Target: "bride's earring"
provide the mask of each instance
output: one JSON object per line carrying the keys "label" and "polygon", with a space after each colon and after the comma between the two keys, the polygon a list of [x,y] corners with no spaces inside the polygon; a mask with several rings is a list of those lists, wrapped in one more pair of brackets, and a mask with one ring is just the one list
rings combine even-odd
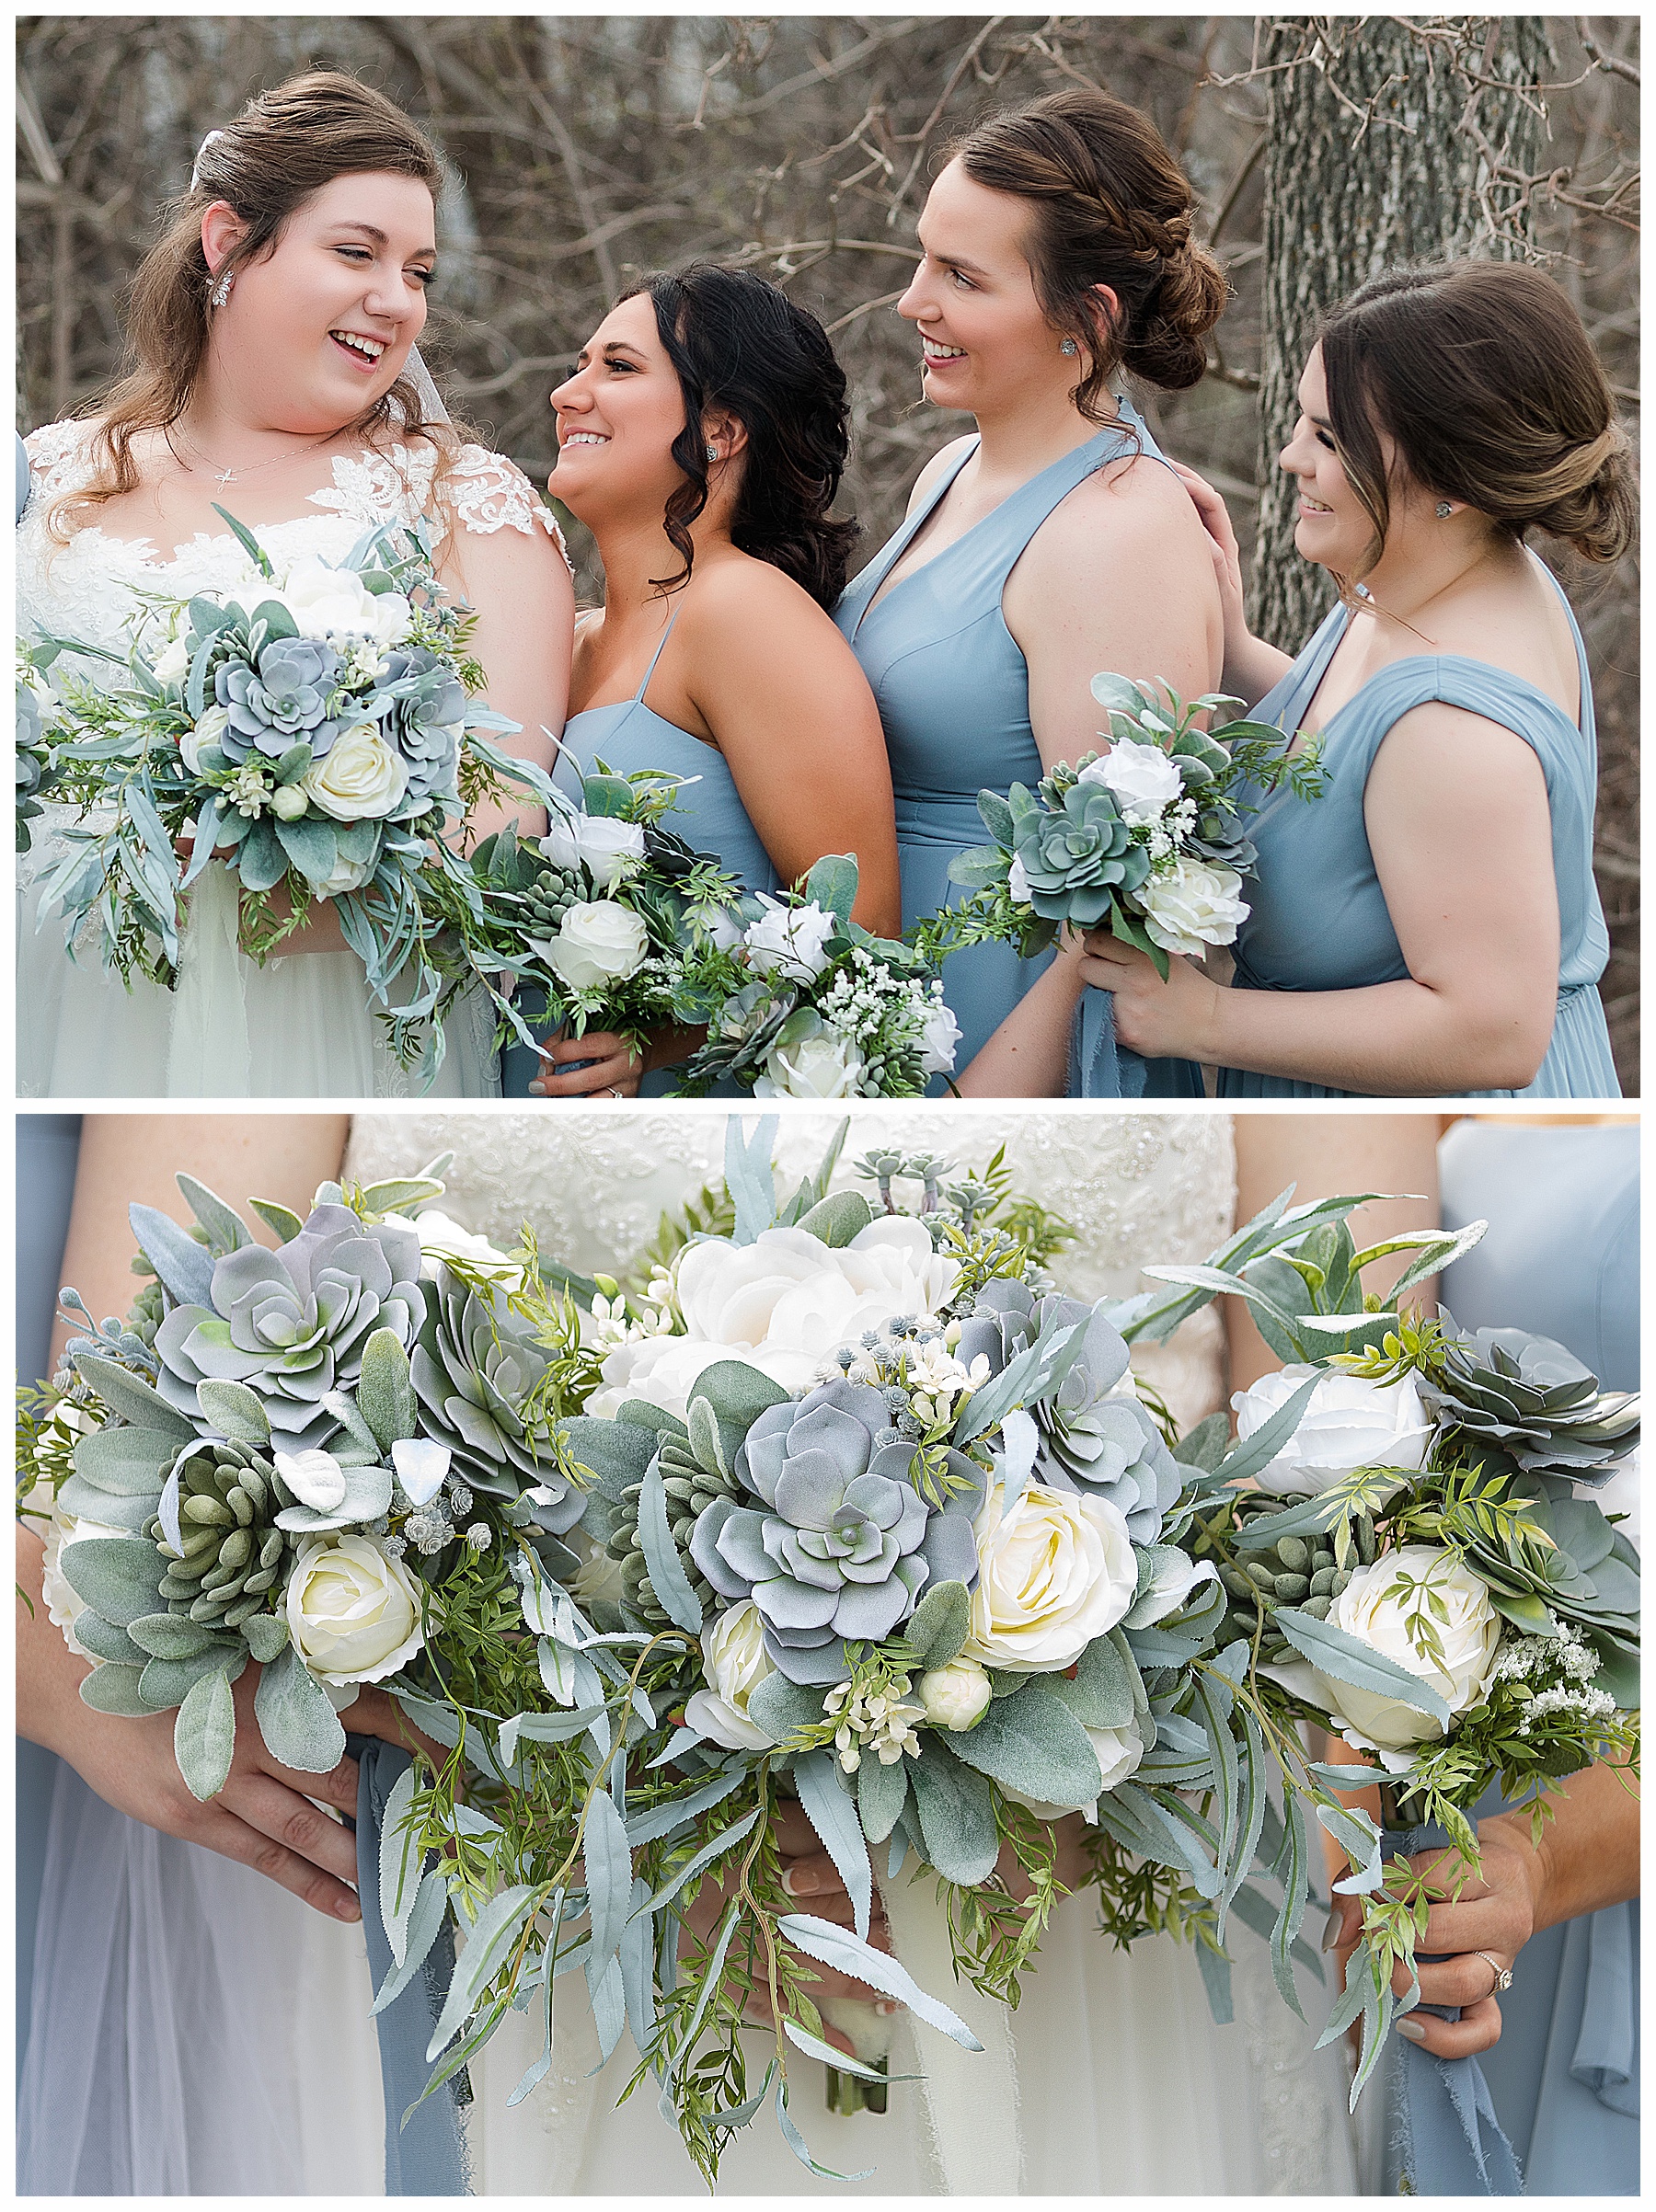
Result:
{"label": "bride's earring", "polygon": [[1078,351],[1076,341],[1072,338],[1066,338],[1062,341],[1060,350],[1062,354],[1067,357],[1075,357]]}
{"label": "bride's earring", "polygon": [[211,289],[208,296],[210,304],[215,309],[221,308],[226,304],[234,281],[234,270],[225,270]]}
{"label": "bride's earring", "polygon": [[1455,511],[1452,502],[1445,500],[1440,500],[1435,507],[1435,515],[1440,521],[1449,519]]}
{"label": "bride's earring", "polygon": [[708,441],[705,446],[705,457],[709,462],[716,462],[719,457],[718,445]]}

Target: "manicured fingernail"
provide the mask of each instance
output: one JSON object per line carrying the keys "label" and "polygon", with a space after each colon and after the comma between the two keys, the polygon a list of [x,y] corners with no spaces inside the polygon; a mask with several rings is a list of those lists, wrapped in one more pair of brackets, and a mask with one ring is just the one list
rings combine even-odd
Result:
{"label": "manicured fingernail", "polygon": [[1344,1915],[1340,1907],[1336,1906],[1329,1910],[1320,1943],[1321,1952],[1327,1954],[1337,1946],[1344,1923]]}
{"label": "manicured fingernail", "polygon": [[815,1870],[806,1867],[790,1867],[785,1869],[781,1877],[781,1885],[789,1897],[801,1897],[813,1894],[819,1885]]}
{"label": "manicured fingernail", "polygon": [[1413,2043],[1423,2044],[1426,2037],[1426,2031],[1423,2025],[1411,2018],[1405,2017],[1395,2023],[1398,2034]]}
{"label": "manicured fingernail", "polygon": [[897,2001],[890,1999],[881,1999],[875,2003],[874,2010],[877,2015],[882,2017],[890,2017],[895,2014],[901,2008]]}

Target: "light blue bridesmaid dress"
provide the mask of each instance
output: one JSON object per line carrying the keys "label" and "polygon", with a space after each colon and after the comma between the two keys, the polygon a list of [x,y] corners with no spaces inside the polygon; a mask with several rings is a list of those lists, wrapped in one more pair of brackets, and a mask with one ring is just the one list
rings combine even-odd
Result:
{"label": "light blue bridesmaid dress", "polygon": [[[777,873],[743,806],[729,767],[718,750],[658,715],[645,704],[645,695],[680,611],[674,610],[634,697],[576,713],[566,723],[553,775],[556,785],[578,799],[582,777],[600,759],[621,776],[647,768],[696,779],[679,793],[678,806],[663,823],[698,851],[714,854],[750,892],[775,892],[778,888]],[[502,1077],[505,1095],[523,1096],[544,1063],[521,1042],[512,1042],[502,1050]],[[675,1071],[662,1068],[642,1079],[640,1096],[662,1096],[673,1091]],[[712,1095],[735,1095],[733,1087],[716,1089]]]}
{"label": "light blue bridesmaid dress", "polygon": [[[1639,2194],[1639,1906],[1634,1900],[1565,1921],[1534,1936],[1516,1959],[1512,1989],[1501,1998],[1501,2039],[1476,2058],[1443,2062],[1394,2037],[1377,2085],[1385,2121],[1363,2178],[1368,2195],[1633,2195]],[[1487,1219],[1486,1237],[1442,1277],[1441,1301],[1463,1328],[1515,1325],[1551,1336],[1577,1355],[1610,1390],[1639,1388],[1639,1132],[1636,1127],[1540,1128],[1464,1118],[1449,1130],[1438,1150],[1442,1219],[1447,1229]],[[1476,1807],[1480,1819],[1502,1809],[1498,1788]],[[1426,1839],[1418,1831],[1400,1846],[1411,1852]]]}
{"label": "light blue bridesmaid dress", "polygon": [[[1503,725],[1529,743],[1542,764],[1551,812],[1553,862],[1560,920],[1560,976],[1556,1021],[1547,1053],[1535,1079],[1524,1090],[1478,1092],[1474,1096],[1615,1097],[1620,1095],[1597,984],[1608,959],[1609,943],[1592,870],[1596,763],[1594,717],[1585,650],[1572,613],[1559,591],[1577,651],[1581,693],[1579,728],[1545,692],[1508,671],[1462,655],[1411,656],[1382,669],[1326,725],[1323,788],[1309,803],[1282,789],[1263,798],[1249,831],[1259,853],[1258,874],[1246,889],[1251,911],[1235,946],[1236,987],[1310,992],[1358,989],[1407,979],[1409,973],[1376,873],[1363,821],[1363,790],[1382,741],[1400,717],[1427,702],[1440,701]],[[1278,684],[1252,710],[1253,717],[1293,732],[1308,708],[1351,619],[1342,606],[1335,608]],[[1360,1095],[1294,1079],[1225,1068],[1218,1078],[1221,1096],[1292,1098]]]}
{"label": "light blue bridesmaid dress", "polygon": [[[981,787],[1006,794],[1015,781],[1033,789],[1044,772],[1029,717],[1029,666],[1005,622],[1001,601],[1007,577],[1037,532],[1066,495],[1098,469],[1134,449],[1165,461],[1140,416],[1122,396],[1118,418],[1021,486],[988,515],[870,605],[883,581],[977,448],[968,441],[902,527],[842,594],[834,615],[865,671],[879,707],[891,763],[904,928],[966,896],[947,876],[949,862],[989,838],[975,804]],[[995,944],[954,954],[944,965],[945,997],[961,1028],[956,1068],[964,1069],[1050,962],[1051,952],[1024,961],[1011,945]],[[1201,1095],[1200,1079],[1187,1062],[1151,1061],[1146,1087],[1151,1095]],[[940,1075],[928,1085],[929,1095],[947,1092]]]}

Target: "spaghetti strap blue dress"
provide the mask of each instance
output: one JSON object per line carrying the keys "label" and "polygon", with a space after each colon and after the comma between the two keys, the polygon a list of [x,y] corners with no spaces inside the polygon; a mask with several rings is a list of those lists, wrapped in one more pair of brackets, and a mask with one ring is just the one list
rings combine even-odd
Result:
{"label": "spaghetti strap blue dress", "polygon": [[[982,787],[1006,794],[1015,781],[1032,788],[1044,772],[1029,717],[1029,665],[1003,619],[1002,597],[1008,576],[1039,529],[1065,497],[1098,469],[1134,450],[1165,461],[1142,418],[1123,396],[1117,419],[1034,476],[984,518],[871,604],[887,577],[977,448],[967,442],[925,499],[840,597],[834,614],[871,685],[884,729],[892,771],[904,929],[964,896],[947,876],[950,860],[988,838],[975,804]],[[1010,945],[995,944],[956,953],[943,966],[944,994],[961,1028],[956,1068],[964,1068],[1048,965],[1050,953],[1024,961]],[[1201,1095],[1200,1078],[1187,1062],[1151,1061],[1145,1088],[1152,1095]],[[948,1085],[940,1075],[929,1086],[930,1095],[944,1095]]]}
{"label": "spaghetti strap blue dress", "polygon": [[[650,683],[678,615],[674,611],[633,699],[582,710],[566,722],[554,771],[554,784],[573,797],[579,795],[581,778],[600,758],[620,775],[649,768],[694,779],[679,795],[678,807],[666,823],[698,851],[715,854],[749,891],[775,892],[779,887],[776,870],[742,804],[730,771],[718,750],[657,714],[644,703]],[[502,1053],[503,1094],[523,1097],[544,1063],[522,1042],[513,1042]],[[673,1071],[662,1069],[644,1077],[639,1095],[661,1097],[673,1090]]]}
{"label": "spaghetti strap blue dress", "polygon": [[[1595,730],[1589,670],[1580,631],[1560,591],[1577,652],[1581,702],[1578,727],[1544,691],[1506,670],[1462,655],[1412,656],[1386,666],[1328,719],[1325,731],[1323,788],[1308,804],[1285,789],[1262,797],[1249,831],[1259,853],[1257,877],[1248,887],[1250,912],[1236,941],[1235,986],[1244,989],[1313,991],[1359,989],[1408,979],[1409,973],[1382,890],[1364,827],[1363,800],[1369,772],[1388,732],[1402,716],[1427,702],[1441,701],[1509,728],[1534,749],[1544,773],[1551,813],[1553,865],[1561,923],[1558,1012],[1549,1048],[1535,1078],[1522,1091],[1487,1091],[1470,1095],[1603,1098],[1621,1095],[1597,985],[1608,959],[1609,941],[1593,875],[1593,837],[1596,781]],[[1252,709],[1252,717],[1293,732],[1310,705],[1351,618],[1342,606],[1335,608],[1278,684]],[[1238,1069],[1223,1069],[1218,1086],[1220,1096],[1303,1098],[1359,1095],[1312,1083]]]}

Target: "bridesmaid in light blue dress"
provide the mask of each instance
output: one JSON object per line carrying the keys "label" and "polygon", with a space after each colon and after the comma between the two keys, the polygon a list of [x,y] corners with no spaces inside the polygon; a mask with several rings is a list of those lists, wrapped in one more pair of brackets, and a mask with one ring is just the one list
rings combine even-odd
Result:
{"label": "bridesmaid in light blue dress", "polygon": [[1092,938],[1082,974],[1116,993],[1117,1029],[1140,1051],[1189,1049],[1219,1064],[1223,1096],[1459,1095],[1599,1098],[1620,1095],[1597,988],[1609,944],[1592,874],[1596,739],[1586,653],[1567,601],[1524,538],[1538,526],[1595,561],[1615,561],[1629,544],[1637,510],[1626,449],[1603,372],[1575,309],[1550,278],[1520,264],[1468,261],[1378,277],[1329,315],[1300,381],[1301,417],[1281,464],[1301,487],[1295,545],[1339,582],[1343,599],[1295,661],[1247,631],[1236,542],[1217,493],[1181,470],[1209,531],[1226,612],[1225,689],[1256,702],[1254,716],[1321,742],[1321,790],[1307,799],[1284,789],[1263,799],[1251,831],[1260,854],[1228,991],[1179,959],[1166,985],[1132,949]]}
{"label": "bridesmaid in light blue dress", "polygon": [[[604,605],[581,622],[557,780],[569,792],[599,758],[621,774],[649,767],[693,778],[666,823],[696,849],[712,853],[753,892],[795,883],[826,853],[854,853],[860,867],[855,918],[881,935],[898,931],[898,876],[890,777],[878,717],[865,681],[827,612],[844,586],[855,524],[829,520],[848,447],[845,383],[822,327],[776,287],[749,273],[700,266],[653,280],[618,303],[581,353],[575,373],[553,394],[560,451],[549,489],[592,533],[605,574]],[[665,1093],[698,1039],[692,1032],[658,1036],[644,1063],[607,1032],[544,1045],[538,1071],[526,1047],[507,1051],[505,1089],[546,1097]]]}
{"label": "bridesmaid in light blue dress", "polygon": [[[1205,335],[1225,304],[1224,278],[1190,235],[1190,189],[1150,122],[1108,96],[1075,88],[972,131],[935,182],[918,225],[923,258],[897,311],[919,328],[926,398],[974,416],[978,432],[944,449],[919,477],[904,523],[845,591],[834,613],[873,688],[891,762],[905,928],[966,895],[949,882],[949,863],[988,836],[975,805],[979,789],[1036,785],[1052,763],[1098,747],[1091,677],[1105,670],[1170,682],[1186,697],[1208,689],[1218,667],[1217,608],[1205,552],[1149,428],[1118,387],[1122,371],[1170,391],[1195,384],[1206,364]],[[999,943],[954,954],[944,966],[945,995],[961,1028],[960,1089],[992,1095],[1063,1093],[1065,1037],[1079,991],[1074,958],[1048,954],[1028,960]],[[1151,1067],[1147,1088],[1167,1095],[1201,1095],[1196,1070],[1178,1060]],[[1002,1037],[995,1032],[1032,990],[1057,1044],[1036,1037],[1033,1009]]]}

